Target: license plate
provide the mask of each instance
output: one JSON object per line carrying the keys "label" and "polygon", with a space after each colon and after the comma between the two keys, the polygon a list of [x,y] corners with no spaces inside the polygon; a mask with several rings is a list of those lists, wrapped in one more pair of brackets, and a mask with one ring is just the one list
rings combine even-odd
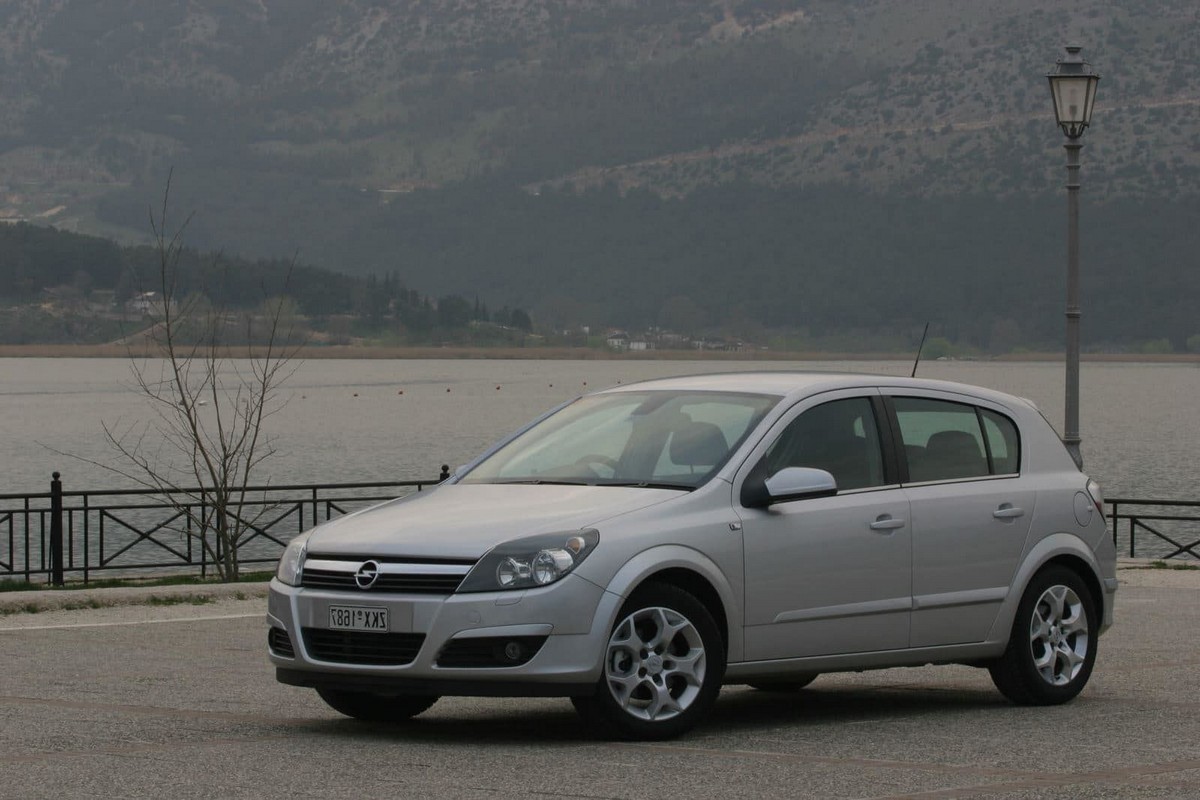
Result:
{"label": "license plate", "polygon": [[389,632],[388,609],[376,607],[342,606],[329,606],[329,629],[375,632]]}

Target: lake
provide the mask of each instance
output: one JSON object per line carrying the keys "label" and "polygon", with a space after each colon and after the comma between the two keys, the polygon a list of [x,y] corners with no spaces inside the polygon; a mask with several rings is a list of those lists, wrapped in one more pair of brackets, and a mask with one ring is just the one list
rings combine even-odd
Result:
{"label": "lake", "polygon": [[[255,482],[281,484],[436,478],[441,464],[459,465],[539,413],[583,392],[654,377],[716,371],[811,369],[907,375],[912,363],[899,361],[810,362],[488,360],[311,360],[299,362],[280,395],[284,406],[266,423],[276,453],[262,465]],[[151,411],[134,387],[130,363],[121,359],[19,359],[0,359],[0,493],[47,491],[52,471],[61,471],[66,489],[115,488],[129,483],[98,464],[120,463],[104,436],[104,426],[136,432]],[[1195,364],[1083,363],[1081,371],[1081,437],[1086,471],[1100,482],[1108,496],[1200,499],[1194,463],[1200,440],[1195,411],[1200,393],[1200,368]],[[1063,414],[1063,364],[940,360],[920,364],[919,375],[991,387],[1033,399],[1060,431]]]}

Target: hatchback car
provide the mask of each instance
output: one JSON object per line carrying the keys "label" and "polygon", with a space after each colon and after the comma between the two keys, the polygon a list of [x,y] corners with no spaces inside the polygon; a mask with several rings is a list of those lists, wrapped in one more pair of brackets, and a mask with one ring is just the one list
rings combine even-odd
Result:
{"label": "hatchback car", "polygon": [[620,737],[659,738],[675,736],[697,723],[713,705],[722,684],[746,684],[766,690],[798,690],[823,672],[953,663],[987,668],[1000,691],[1015,704],[1053,704],[1070,700],[1084,687],[1094,666],[1099,635],[1112,624],[1116,554],[1105,528],[1099,487],[1081,473],[1046,420],[1029,400],[949,382],[877,376],[763,372],[671,378],[612,388],[567,402],[487,451],[436,488],[369,508],[320,525],[289,543],[270,588],[268,647],[280,682],[314,689],[335,710],[363,720],[402,720],[423,712],[442,695],[569,696],[582,716]]}

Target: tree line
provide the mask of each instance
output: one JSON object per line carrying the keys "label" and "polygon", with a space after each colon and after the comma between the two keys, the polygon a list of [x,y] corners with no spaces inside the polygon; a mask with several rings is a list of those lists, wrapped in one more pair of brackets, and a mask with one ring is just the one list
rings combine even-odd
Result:
{"label": "tree line", "polygon": [[[870,194],[844,187],[772,188],[736,180],[677,198],[607,187],[585,192],[521,190],[503,175],[398,196],[387,204],[362,199],[336,211],[309,231],[299,231],[310,261],[337,268],[298,267],[290,289],[302,313],[315,316],[353,314],[361,320],[353,331],[379,331],[402,338],[483,323],[544,330],[663,327],[694,335],[719,335],[763,343],[785,338],[796,346],[832,349],[877,349],[888,342],[906,349],[929,321],[932,336],[990,353],[1061,349],[1065,295],[1065,203],[1058,193],[1002,199],[982,192],[953,197]],[[1085,196],[1082,223],[1084,350],[1188,350],[1200,329],[1193,310],[1199,293],[1200,199],[1094,202]],[[80,269],[90,272],[96,285],[131,291],[151,261],[141,248],[20,225],[0,228],[0,292],[29,299],[40,287],[69,283]],[[193,281],[221,305],[257,302],[290,265],[282,259],[213,259],[193,250],[182,255]],[[237,208],[205,209],[210,237]]]}
{"label": "tree line", "polygon": [[[773,188],[738,181],[698,190],[683,198],[664,198],[647,191],[530,192],[483,180],[404,196],[365,213],[330,240],[348,264],[369,264],[383,252],[407,276],[424,275],[439,291],[479,295],[526,309],[547,326],[683,327],[764,342],[772,332],[790,332],[813,341],[856,333],[862,339],[885,337],[907,342],[930,321],[932,334],[990,352],[1061,348],[1065,299],[1065,201],[1059,193],[1005,199],[980,192],[951,197],[872,194],[845,187]],[[1179,352],[1200,329],[1193,310],[1199,294],[1200,198],[1153,201],[1116,200],[1100,203],[1084,197],[1082,215],[1084,345],[1089,349],[1130,350],[1164,338]]]}
{"label": "tree line", "polygon": [[[493,311],[476,295],[471,299],[450,292],[434,298],[407,286],[394,269],[383,275],[354,276],[283,259],[246,259],[181,247],[178,254],[177,297],[201,298],[206,305],[231,312],[256,313],[267,299],[285,295],[293,312],[305,316],[315,331],[332,330],[348,336],[387,336],[416,343],[444,338],[464,339],[464,330],[476,325],[529,334],[534,325],[527,311],[505,305]],[[71,341],[99,341],[126,332],[130,301],[156,288],[160,256],[152,245],[122,246],[110,240],[26,223],[0,225],[0,341],[23,343]]]}

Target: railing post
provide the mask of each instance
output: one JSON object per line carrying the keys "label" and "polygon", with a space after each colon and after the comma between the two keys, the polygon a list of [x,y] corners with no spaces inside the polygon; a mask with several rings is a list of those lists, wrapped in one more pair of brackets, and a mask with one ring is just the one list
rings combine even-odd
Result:
{"label": "railing post", "polygon": [[56,586],[64,585],[63,535],[62,502],[62,485],[59,472],[55,471],[52,475],[51,490],[51,522],[50,543],[51,583]]}
{"label": "railing post", "polygon": [[1115,551],[1118,545],[1118,512],[1119,514],[1118,504],[1114,503],[1111,503],[1112,515],[1112,539]]}
{"label": "railing post", "polygon": [[207,577],[208,526],[206,500],[204,492],[201,492],[199,527],[201,558],[201,575],[202,579]]}
{"label": "railing post", "polygon": [[89,539],[90,527],[89,519],[90,515],[89,500],[90,495],[85,493],[82,498],[83,518],[83,530],[82,535],[83,541],[82,545],[83,549],[82,557],[83,563],[83,580],[86,585],[89,580],[89,559],[90,543]]}

